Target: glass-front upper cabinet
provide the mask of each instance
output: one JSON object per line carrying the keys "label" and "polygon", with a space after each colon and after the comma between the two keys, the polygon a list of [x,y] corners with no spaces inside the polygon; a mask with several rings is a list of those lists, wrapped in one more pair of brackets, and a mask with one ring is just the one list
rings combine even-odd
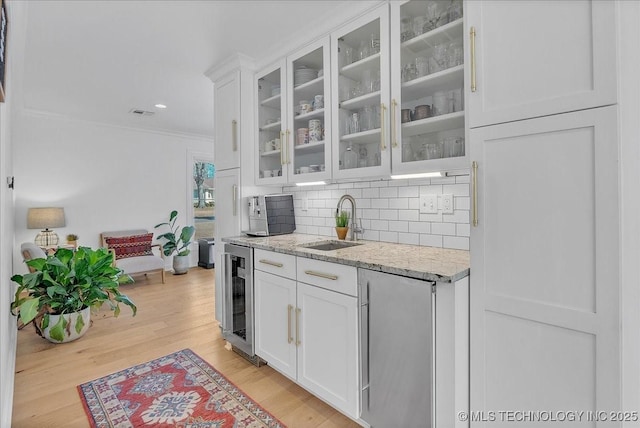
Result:
{"label": "glass-front upper cabinet", "polygon": [[331,178],[331,97],[329,72],[330,55],[329,38],[326,37],[289,56],[287,60],[287,92],[288,120],[286,141],[286,162],[288,166],[288,182],[309,182]]}
{"label": "glass-front upper cabinet", "polygon": [[389,175],[390,167],[388,120],[389,81],[389,5],[384,5],[332,33],[332,88],[333,104],[336,109],[333,137],[333,178],[354,178]]}
{"label": "glass-front upper cabinet", "polygon": [[284,80],[284,61],[279,62],[256,75],[258,106],[257,110],[258,132],[257,140],[258,144],[258,169],[256,181],[263,183],[285,183],[287,173],[286,154],[283,149],[286,142],[286,100]]}
{"label": "glass-front upper cabinet", "polygon": [[308,45],[303,49],[257,74],[258,113],[258,171],[257,182],[263,184],[279,184],[322,180],[331,177],[331,146],[326,135],[331,135],[331,100],[329,72],[329,37]]}
{"label": "glass-front upper cabinet", "polygon": [[392,173],[416,173],[465,168],[467,163],[465,136],[464,88],[465,76],[464,67],[463,0],[414,0],[402,3],[391,2],[391,105],[390,109],[391,123]]}

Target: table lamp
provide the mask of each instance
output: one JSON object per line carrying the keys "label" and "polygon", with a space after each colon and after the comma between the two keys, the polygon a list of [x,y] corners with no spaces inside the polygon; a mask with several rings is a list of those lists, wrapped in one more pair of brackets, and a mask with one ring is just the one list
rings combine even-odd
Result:
{"label": "table lamp", "polygon": [[64,209],[56,207],[44,207],[42,208],[29,208],[27,218],[27,229],[41,229],[41,232],[35,237],[35,244],[41,247],[49,247],[57,245],[59,241],[58,235],[52,230],[49,228],[64,227],[65,223]]}

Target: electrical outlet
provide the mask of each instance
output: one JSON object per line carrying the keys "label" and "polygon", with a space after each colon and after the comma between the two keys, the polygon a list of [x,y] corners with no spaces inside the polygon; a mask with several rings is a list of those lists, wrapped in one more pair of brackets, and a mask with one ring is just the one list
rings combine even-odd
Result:
{"label": "electrical outlet", "polygon": [[420,196],[420,213],[435,214],[438,212],[438,196],[435,194],[426,194]]}
{"label": "electrical outlet", "polygon": [[442,210],[444,214],[453,214],[454,210],[454,199],[452,194],[443,194],[442,197]]}

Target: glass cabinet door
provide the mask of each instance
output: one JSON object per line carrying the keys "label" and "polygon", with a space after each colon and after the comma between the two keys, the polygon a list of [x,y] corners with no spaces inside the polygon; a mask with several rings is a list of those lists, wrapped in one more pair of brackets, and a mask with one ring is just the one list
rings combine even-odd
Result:
{"label": "glass cabinet door", "polygon": [[389,135],[387,130],[389,89],[389,75],[388,6],[384,5],[333,34],[332,39],[335,54],[332,60],[332,73],[334,103],[337,107],[336,122],[337,129],[334,129],[334,152],[333,156],[334,178],[355,178],[388,174],[390,165],[389,144]]}
{"label": "glass cabinet door", "polygon": [[284,74],[282,64],[270,69],[257,76],[258,110],[257,114],[258,126],[258,172],[257,181],[264,183],[273,183],[284,182],[286,177],[286,154],[283,148],[285,136],[284,116],[286,96],[282,93],[285,89],[283,79]]}
{"label": "glass cabinet door", "polygon": [[330,61],[329,39],[325,38],[307,47],[302,51],[290,56],[287,62],[288,97],[287,101],[288,109],[288,118],[285,162],[288,166],[288,182],[307,182],[325,179],[331,177],[331,147],[327,135],[331,136],[331,106],[329,70],[328,65]]}
{"label": "glass cabinet door", "polygon": [[391,3],[391,74],[391,136],[393,173],[409,173],[464,168],[466,164],[465,152],[464,71],[463,4],[462,0],[414,0],[403,3]]}

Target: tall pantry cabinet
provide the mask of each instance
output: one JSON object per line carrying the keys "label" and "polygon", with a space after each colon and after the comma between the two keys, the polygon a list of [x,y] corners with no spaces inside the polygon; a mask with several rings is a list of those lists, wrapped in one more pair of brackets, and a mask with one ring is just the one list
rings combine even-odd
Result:
{"label": "tall pantry cabinet", "polygon": [[[619,221],[615,17],[615,2],[596,1],[521,2],[487,1],[467,2],[465,26],[469,41],[469,84],[466,90],[469,122],[472,206],[471,231],[471,410],[488,412],[499,410],[563,411],[569,409],[592,411],[620,409],[620,370],[618,240]],[[474,419],[470,426],[508,426],[508,421]]]}

